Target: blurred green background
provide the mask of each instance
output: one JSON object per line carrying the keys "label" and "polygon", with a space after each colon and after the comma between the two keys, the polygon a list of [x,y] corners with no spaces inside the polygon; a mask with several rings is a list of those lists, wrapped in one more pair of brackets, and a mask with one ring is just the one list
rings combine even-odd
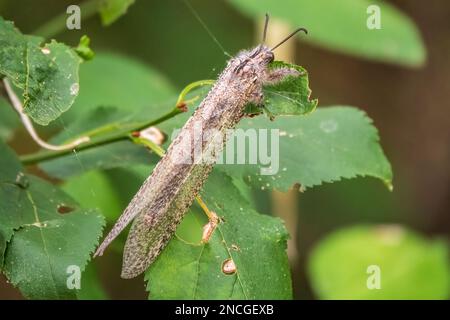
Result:
{"label": "blurred green background", "polygon": [[[367,112],[379,130],[383,147],[392,164],[394,173],[394,191],[390,192],[377,180],[362,178],[320,186],[306,192],[283,195],[255,191],[254,198],[260,212],[271,214],[284,213],[293,237],[290,254],[295,295],[297,299],[332,298],[414,298],[447,299],[449,294],[448,237],[450,230],[450,59],[450,2],[392,1],[381,10],[381,31],[381,38],[367,36],[365,24],[367,4],[386,4],[380,1],[243,1],[221,1],[189,0],[190,4],[230,55],[255,44],[260,36],[261,17],[267,11],[281,28],[303,26],[309,29],[311,35],[292,42],[290,58],[308,70],[313,96],[319,98],[319,106],[338,104],[354,105]],[[75,46],[82,35],[87,33],[98,59],[86,64],[86,73],[106,71],[99,64],[106,59],[103,53],[125,56],[135,61],[118,67],[120,71],[107,69],[104,77],[119,78],[122,74],[137,79],[151,71],[140,71],[146,65],[176,92],[192,81],[214,78],[223,67],[227,58],[185,4],[178,0],[138,0],[129,9],[127,14],[108,27],[103,27],[96,16],[83,21],[81,30],[66,31],[53,35],[56,39]],[[53,17],[64,13],[68,5],[78,1],[54,0],[1,0],[0,15],[16,23],[23,33],[32,33]],[[119,279],[121,257],[117,254],[102,260],[96,267],[102,282],[97,289],[97,297],[122,298],[146,298],[142,278],[128,281]],[[90,82],[91,90],[103,90],[106,99],[95,103],[147,103],[153,92],[122,92],[118,78],[114,88]],[[382,290],[368,291],[355,285],[368,276],[366,269],[369,264],[381,265]],[[18,129],[9,141],[15,149],[25,153],[37,150],[32,143],[22,143],[26,134]],[[122,210],[135,190],[124,188],[118,192],[117,202],[105,210],[114,212]],[[120,168],[107,172],[108,179],[127,179],[127,184],[136,188],[141,180],[139,173],[134,177],[123,177]],[[21,298],[20,294],[0,276],[0,298]],[[71,112],[75,116],[79,110],[89,107],[92,101],[78,101]],[[98,206],[106,205],[101,199],[81,196],[85,201]],[[70,191],[78,183],[84,184],[83,177],[66,187]],[[100,177],[92,183],[101,189],[104,177]],[[69,112],[64,121],[70,121]]]}

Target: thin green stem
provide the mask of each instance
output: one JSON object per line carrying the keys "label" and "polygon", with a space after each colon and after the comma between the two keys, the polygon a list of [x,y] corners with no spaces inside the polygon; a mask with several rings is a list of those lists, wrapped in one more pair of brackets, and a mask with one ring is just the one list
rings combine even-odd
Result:
{"label": "thin green stem", "polygon": [[40,151],[36,153],[25,155],[19,157],[21,162],[25,165],[30,165],[35,164],[40,162],[57,158],[67,155],[74,151],[80,151],[90,149],[119,141],[128,139],[128,132],[124,133],[119,133],[102,137],[80,145],[73,149],[57,151],[52,151],[48,150],[44,151]]}
{"label": "thin green stem", "polygon": [[[63,31],[66,27],[66,20],[68,16],[66,12],[56,16],[34,31],[34,34],[41,36],[47,39],[53,37]],[[99,2],[98,0],[89,0],[79,4],[81,15],[81,19],[85,20],[96,14],[98,12]]]}
{"label": "thin green stem", "polygon": [[160,157],[163,157],[165,153],[165,151],[162,147],[147,139],[138,137],[131,137],[131,138],[134,143],[143,145],[147,147]]}
{"label": "thin green stem", "polygon": [[134,128],[128,131],[130,132],[135,131],[139,131],[149,127],[152,126],[156,125],[169,119],[181,113],[183,113],[183,111],[178,108],[175,107],[175,108],[171,110],[171,111],[157,119],[153,121],[150,121],[146,123],[143,123],[139,124]]}
{"label": "thin green stem", "polygon": [[200,81],[193,82],[186,86],[181,92],[178,98],[176,105],[179,106],[184,100],[185,102],[185,96],[193,89],[201,86],[214,84],[215,80],[198,80]]}
{"label": "thin green stem", "polygon": [[93,139],[89,142],[79,145],[75,149],[71,150],[52,151],[48,150],[44,151],[40,151],[36,153],[21,156],[20,161],[25,165],[31,165],[39,162],[61,157],[71,153],[73,150],[77,151],[81,151],[108,144],[123,140],[127,140],[130,139],[130,133],[134,131],[139,131],[148,127],[156,125],[173,117],[182,112],[176,108],[159,118],[145,123],[137,124],[135,127],[129,128],[126,130],[119,131],[115,133],[102,136]]}

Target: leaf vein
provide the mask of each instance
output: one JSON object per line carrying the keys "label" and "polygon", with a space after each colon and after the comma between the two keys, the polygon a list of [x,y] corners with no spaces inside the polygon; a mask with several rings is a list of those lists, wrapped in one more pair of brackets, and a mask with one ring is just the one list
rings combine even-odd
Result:
{"label": "leaf vein", "polygon": [[[56,296],[59,300],[59,296],[58,291],[55,284],[56,282],[54,275],[54,273],[50,259],[50,256],[48,251],[47,246],[42,230],[42,228],[38,228],[42,240],[43,246],[44,251],[47,258],[48,263],[52,280],[52,284],[54,288]],[[30,192],[26,190],[27,196],[31,204],[33,209],[33,213],[36,221],[35,222],[39,224],[41,223],[38,215],[37,208]]]}

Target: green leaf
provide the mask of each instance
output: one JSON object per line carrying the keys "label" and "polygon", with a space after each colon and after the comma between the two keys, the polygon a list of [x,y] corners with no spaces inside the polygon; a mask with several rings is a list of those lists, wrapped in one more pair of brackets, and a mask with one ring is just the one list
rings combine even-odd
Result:
{"label": "green leaf", "polygon": [[0,143],[0,200],[0,265],[3,272],[10,282],[19,289],[26,298],[35,299],[67,299],[76,297],[76,290],[67,288],[68,276],[68,266],[76,266],[83,271],[91,253],[97,244],[104,224],[104,218],[95,211],[81,209],[73,199],[56,187],[36,177],[24,174],[22,166],[12,151],[5,145]]}
{"label": "green leaf", "polygon": [[64,179],[70,176],[76,175],[96,169],[109,169],[126,166],[132,163],[137,164],[142,164],[155,163],[157,157],[143,146],[134,145],[131,141],[121,141],[114,143],[75,153],[56,159],[49,160],[39,165],[45,172],[54,177]]}
{"label": "green leaf", "polygon": [[152,168],[148,166],[137,166],[128,164],[127,168],[119,168],[101,171],[99,170],[92,171],[79,175],[73,176],[64,182],[62,189],[75,199],[79,203],[84,207],[97,208],[102,212],[108,222],[114,223],[125,208],[133,196],[138,190],[142,182],[151,173]]}
{"label": "green leaf", "polygon": [[15,129],[20,123],[19,118],[17,114],[9,103],[4,97],[0,97],[0,139],[4,141],[8,141],[12,136]]}
{"label": "green leaf", "polygon": [[[259,114],[264,113],[271,118],[282,115],[304,115],[314,111],[318,103],[317,99],[310,100],[311,89],[309,87],[308,73],[303,67],[278,61],[274,61],[269,68],[274,69],[284,67],[293,68],[300,72],[301,76],[297,77],[289,77],[276,85],[270,85],[263,87],[264,98],[264,106],[257,106],[251,103],[246,106],[245,113],[252,117]],[[185,101],[196,99],[193,103],[188,106],[188,112],[183,113],[160,124],[157,126],[169,134],[175,128],[181,128],[213,86],[209,85],[204,85],[189,92],[185,98]]]}
{"label": "green leaf", "polygon": [[297,70],[300,74],[300,76],[292,76],[288,77],[284,80],[273,85],[268,85],[263,87],[264,97],[264,110],[269,117],[272,118],[279,115],[302,115],[310,113],[317,107],[318,99],[310,100],[311,91],[309,87],[309,82],[306,70],[299,66],[282,62],[283,61],[274,61],[270,66],[271,70],[282,68],[289,68]]}
{"label": "green leaf", "polygon": [[303,115],[311,112],[317,107],[318,99],[310,100],[311,91],[309,87],[309,82],[306,70],[299,66],[282,62],[283,61],[275,61],[270,64],[270,69],[273,70],[281,68],[288,68],[297,70],[300,74],[300,76],[289,76],[282,81],[275,84],[264,86],[263,90],[264,96],[263,106],[257,106],[250,104],[247,106],[246,113],[253,115],[262,112],[271,118],[281,115]]}
{"label": "green leaf", "polygon": [[102,52],[97,52],[95,58],[88,63],[82,65],[80,69],[80,82],[84,85],[78,97],[73,106],[63,117],[64,122],[67,124],[85,114],[100,106],[113,106],[122,111],[127,112],[127,115],[138,115],[146,118],[150,117],[155,118],[172,109],[176,99],[171,105],[169,104],[177,93],[165,77],[154,69],[136,60],[122,55]]}
{"label": "green leaf", "polygon": [[126,13],[129,6],[133,4],[136,0],[101,0],[99,10],[99,11],[103,26],[107,26],[111,24],[118,19],[118,18]]}
{"label": "green leaf", "polygon": [[[424,46],[417,28],[410,18],[388,3],[379,1],[361,0],[313,0],[284,0],[282,6],[277,0],[231,0],[229,1],[245,14],[254,18],[261,18],[268,11],[272,17],[286,21],[294,27],[300,25],[306,27],[309,31],[307,36],[301,35],[301,39],[329,49],[366,58],[410,66],[419,66],[424,63],[426,54]],[[367,29],[367,19],[371,16],[367,12],[368,7],[375,4],[379,6],[381,14],[381,29]]]}
{"label": "green leaf", "polygon": [[[314,290],[320,299],[385,299],[389,300],[406,299],[445,299],[449,298],[450,268],[448,257],[448,247],[445,242],[438,240],[428,240],[419,235],[400,226],[391,225],[381,226],[358,226],[338,231],[330,235],[319,243],[311,255],[309,262],[309,272]],[[379,274],[380,289],[369,289],[367,284],[376,285],[376,278]],[[370,265],[380,269],[368,269]]]}
{"label": "green leaf", "polygon": [[75,49],[77,53],[82,59],[86,61],[88,60],[92,60],[95,54],[93,50],[90,47],[90,39],[87,35],[83,35],[80,39],[80,41],[78,45]]}
{"label": "green leaf", "polygon": [[[231,179],[222,173],[213,171],[201,193],[203,199],[211,210],[217,213],[223,220],[219,225],[208,244],[192,243],[187,242],[180,236],[175,236],[153,265],[146,271],[147,288],[151,299],[292,299],[292,291],[289,266],[286,253],[286,242],[288,235],[281,220],[256,213],[249,204],[240,194],[239,190],[234,187]],[[222,272],[222,266],[225,260],[232,258],[237,270],[235,274],[228,275]],[[198,235],[202,230],[197,229]]]}
{"label": "green leaf", "polygon": [[[317,99],[310,100],[311,90],[309,87],[309,80],[307,71],[303,67],[296,65],[287,63],[280,61],[274,61],[269,66],[270,71],[282,68],[287,68],[296,70],[301,74],[298,76],[288,76],[282,81],[275,84],[267,85],[263,87],[264,99],[263,104],[258,106],[251,103],[247,105],[245,111],[248,115],[253,116],[263,113],[272,118],[282,115],[304,115],[314,111],[318,103]],[[189,100],[193,97],[198,97],[198,102],[201,102],[212,86],[206,85],[191,91],[185,100]],[[189,106],[189,109],[194,109],[194,106]]]}
{"label": "green leaf", "polygon": [[[137,124],[151,119],[155,119],[170,111],[175,106],[177,95],[171,84],[160,74],[151,68],[130,58],[115,54],[108,54],[99,52],[93,61],[83,65],[80,71],[80,79],[85,86],[71,110],[63,115],[61,122],[63,131],[50,141],[57,143],[66,142],[76,137],[93,134],[97,137],[102,134],[113,134]],[[113,144],[75,153],[64,157],[42,163],[41,167],[52,176],[63,178],[93,169],[107,169],[119,166],[126,166],[130,163],[151,163],[156,161],[144,147],[134,145],[128,141],[122,141]]]}
{"label": "green leaf", "polygon": [[15,28],[13,24],[4,20],[0,16],[0,74],[9,77],[15,85],[23,91],[23,101],[24,111],[36,122],[42,125],[46,125],[71,107],[79,91],[78,67],[82,60],[78,56],[75,51],[65,45],[53,40],[45,45],[42,38],[22,35],[19,30]]}
{"label": "green leaf", "polygon": [[[241,120],[240,127],[245,130],[259,130],[259,136],[266,134],[260,130],[267,130],[268,135],[273,136],[265,144],[257,145],[260,153],[266,146],[268,158],[264,165],[259,157],[258,165],[249,163],[249,146],[246,147],[246,164],[230,164],[218,165],[224,170],[231,175],[242,178],[251,185],[263,190],[273,188],[284,191],[288,190],[294,183],[300,183],[303,189],[327,182],[333,182],[345,178],[353,178],[357,176],[370,176],[381,179],[391,188],[392,174],[391,167],[380,146],[378,133],[372,122],[365,113],[355,108],[343,106],[320,108],[308,116],[302,117],[278,117],[274,122],[262,117]],[[235,143],[234,154],[238,153],[237,148],[239,143]],[[262,169],[270,171],[262,174]]]}

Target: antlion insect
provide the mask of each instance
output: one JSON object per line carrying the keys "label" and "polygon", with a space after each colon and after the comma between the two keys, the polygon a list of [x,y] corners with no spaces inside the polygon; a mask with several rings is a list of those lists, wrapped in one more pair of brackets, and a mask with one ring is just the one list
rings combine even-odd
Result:
{"label": "antlion insect", "polygon": [[[303,28],[298,28],[273,48],[264,45],[268,22],[268,15],[266,15],[263,38],[263,42],[253,49],[240,52],[237,56],[229,60],[227,65],[210,91],[170,145],[166,153],[156,166],[151,175],[147,178],[94,255],[102,255],[105,249],[130,222],[135,218],[125,245],[121,278],[132,278],[142,273],[154,261],[173,235],[179,223],[199,192],[213,167],[215,161],[190,161],[199,149],[201,153],[200,159],[210,157],[223,148],[226,138],[225,132],[236,125],[244,115],[245,106],[249,103],[260,105],[263,101],[263,85],[276,83],[288,76],[301,76],[298,71],[287,68],[270,70],[268,66],[274,59],[273,51],[299,31],[308,32]],[[195,129],[204,132],[215,132],[220,134],[212,134],[205,138],[196,138]],[[221,138],[218,146],[217,142],[217,137]],[[211,221],[214,226],[217,221]],[[192,140],[185,137],[194,137]]]}

